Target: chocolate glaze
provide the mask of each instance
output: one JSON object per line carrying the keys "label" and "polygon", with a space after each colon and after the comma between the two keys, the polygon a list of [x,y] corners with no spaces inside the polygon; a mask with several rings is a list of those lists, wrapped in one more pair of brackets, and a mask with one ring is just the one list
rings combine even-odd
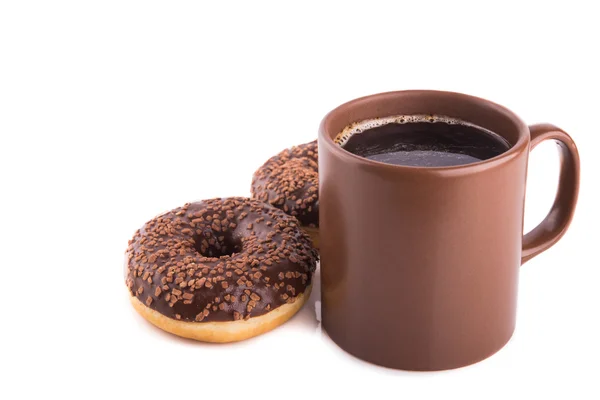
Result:
{"label": "chocolate glaze", "polygon": [[168,317],[184,321],[229,321],[262,315],[286,303],[290,303],[310,285],[318,256],[312,247],[310,238],[301,230],[296,219],[275,208],[255,200],[236,197],[225,199],[214,199],[185,205],[154,218],[135,233],[126,252],[126,282],[131,294],[136,296],[149,307]]}
{"label": "chocolate glaze", "polygon": [[318,227],[319,221],[318,178],[318,149],[316,141],[300,145],[285,150],[270,159],[254,173],[251,189],[252,197],[274,206],[297,218],[303,226]]}

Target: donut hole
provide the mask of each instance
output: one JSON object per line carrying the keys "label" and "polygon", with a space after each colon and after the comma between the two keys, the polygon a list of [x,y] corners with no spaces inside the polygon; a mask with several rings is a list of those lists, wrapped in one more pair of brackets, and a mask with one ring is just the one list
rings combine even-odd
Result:
{"label": "donut hole", "polygon": [[215,235],[213,231],[206,231],[201,235],[196,235],[194,238],[196,251],[201,255],[205,257],[214,257],[219,258],[224,257],[228,257],[234,254],[242,251],[242,243],[241,238],[228,234],[220,236]]}

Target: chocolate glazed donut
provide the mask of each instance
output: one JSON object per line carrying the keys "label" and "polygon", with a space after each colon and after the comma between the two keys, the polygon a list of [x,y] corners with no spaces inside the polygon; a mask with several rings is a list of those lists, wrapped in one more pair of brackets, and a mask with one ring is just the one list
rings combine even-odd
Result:
{"label": "chocolate glazed donut", "polygon": [[306,143],[283,151],[270,159],[254,173],[251,189],[252,197],[281,209],[288,214],[297,218],[300,222],[304,230],[308,232],[312,239],[314,246],[318,249],[319,237],[318,225],[319,220],[318,179],[318,152],[317,141]]}
{"label": "chocolate glazed donut", "polygon": [[300,309],[310,294],[312,274],[316,268],[317,254],[311,245],[310,238],[300,229],[297,221],[280,210],[255,200],[234,197],[226,199],[214,199],[185,205],[154,218],[136,232],[126,252],[126,284],[130,292],[132,304],[141,315],[160,328],[177,335],[204,341],[223,342],[242,340],[270,330],[284,322]]}

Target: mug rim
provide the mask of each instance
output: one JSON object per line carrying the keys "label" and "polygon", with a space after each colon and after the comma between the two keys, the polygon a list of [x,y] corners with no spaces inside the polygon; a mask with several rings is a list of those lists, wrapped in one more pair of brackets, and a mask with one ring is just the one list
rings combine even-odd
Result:
{"label": "mug rim", "polygon": [[[397,172],[410,172],[431,173],[447,175],[459,175],[472,173],[502,165],[517,157],[529,144],[529,128],[522,119],[506,107],[482,98],[458,92],[433,90],[402,90],[400,91],[391,91],[378,93],[360,97],[341,104],[326,114],[319,125],[319,146],[323,145],[338,156],[349,162],[354,162],[368,166],[386,169]],[[432,167],[399,165],[385,163],[365,158],[345,150],[342,146],[336,144],[331,136],[327,131],[326,127],[334,115],[345,112],[349,107],[368,100],[412,95],[442,95],[464,100],[470,100],[485,105],[492,110],[509,118],[518,128],[518,139],[508,150],[494,157],[472,163],[452,166],[440,166]],[[435,110],[431,110],[431,114],[435,114]],[[386,117],[386,114],[379,117]]]}

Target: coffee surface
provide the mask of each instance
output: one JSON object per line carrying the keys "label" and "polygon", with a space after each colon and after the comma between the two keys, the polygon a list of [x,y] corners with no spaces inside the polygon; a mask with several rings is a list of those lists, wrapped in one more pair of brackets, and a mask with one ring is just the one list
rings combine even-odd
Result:
{"label": "coffee surface", "polygon": [[485,160],[496,156],[509,149],[509,144],[500,136],[483,128],[467,123],[447,118],[435,118],[421,119],[414,117],[398,118],[387,123],[367,121],[353,125],[353,130],[348,130],[338,142],[345,150],[368,159],[384,163],[398,165],[428,167],[439,167],[463,165]]}

